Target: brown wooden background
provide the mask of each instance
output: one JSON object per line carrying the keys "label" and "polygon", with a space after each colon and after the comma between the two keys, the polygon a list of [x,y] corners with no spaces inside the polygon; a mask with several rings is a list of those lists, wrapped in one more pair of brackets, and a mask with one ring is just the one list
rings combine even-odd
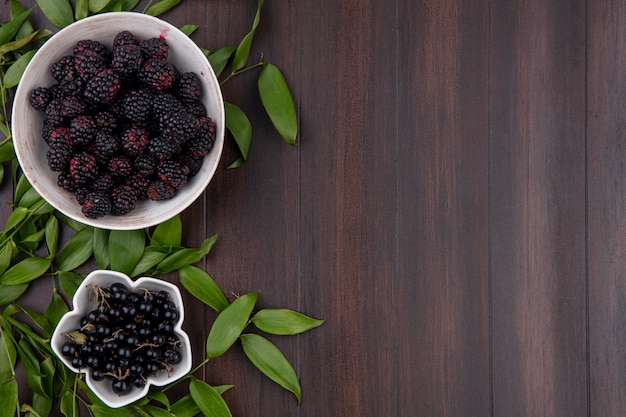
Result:
{"label": "brown wooden background", "polygon": [[[220,168],[205,195],[183,214],[185,244],[193,246],[217,232],[221,238],[203,265],[228,294],[259,291],[261,306],[294,308],[327,321],[323,327],[298,337],[273,339],[294,363],[303,387],[303,404],[258,373],[237,349],[212,363],[201,376],[210,383],[237,385],[225,396],[235,416],[365,417],[402,416],[519,416],[616,417],[626,415],[626,160],[624,134],[626,123],[626,5],[623,1],[355,0],[266,0],[253,54],[281,67],[292,89],[300,117],[299,147],[289,147],[273,132],[255,93],[255,75],[242,75],[224,86],[224,98],[240,105],[250,115],[255,131],[249,160],[242,169],[225,169],[236,156],[230,141]],[[237,42],[249,31],[257,1],[187,0],[163,18],[175,24],[201,24],[192,39],[209,50]],[[187,323],[198,363],[214,314],[187,296]],[[41,286],[29,295],[33,300],[48,290]]]}

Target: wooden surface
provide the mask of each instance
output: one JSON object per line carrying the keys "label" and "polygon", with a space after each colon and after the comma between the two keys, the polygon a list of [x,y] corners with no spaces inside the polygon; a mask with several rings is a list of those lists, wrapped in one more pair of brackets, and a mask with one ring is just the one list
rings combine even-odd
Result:
{"label": "wooden surface", "polygon": [[[216,232],[221,237],[203,265],[229,295],[257,290],[261,307],[289,307],[327,321],[322,327],[298,337],[274,339],[297,368],[303,391],[302,404],[257,372],[237,349],[212,363],[201,376],[210,383],[236,385],[225,397],[235,416],[365,417],[516,416],[620,417],[626,413],[626,164],[624,133],[626,122],[626,8],[622,1],[556,0],[489,1],[485,0],[293,1],[266,0],[252,53],[280,66],[294,94],[300,120],[299,147],[288,147],[272,129],[255,94],[255,75],[243,75],[224,85],[224,98],[238,104],[250,115],[255,130],[248,163],[234,171],[225,168],[236,156],[231,140],[226,147],[221,166],[206,193],[183,214],[185,244],[193,246]],[[187,1],[163,17],[174,24],[200,24],[192,39],[208,50],[235,43],[249,31],[257,1]],[[187,323],[198,363],[203,357],[202,346],[215,314],[187,296]],[[33,299],[48,289],[40,286],[29,296]]]}

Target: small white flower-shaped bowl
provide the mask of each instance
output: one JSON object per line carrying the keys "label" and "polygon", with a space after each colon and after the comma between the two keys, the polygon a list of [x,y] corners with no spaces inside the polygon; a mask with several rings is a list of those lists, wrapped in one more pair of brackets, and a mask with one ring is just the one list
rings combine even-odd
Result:
{"label": "small white flower-shaped bowl", "polygon": [[[133,281],[123,273],[107,270],[97,270],[90,273],[85,279],[73,297],[73,310],[64,315],[59,322],[51,338],[51,346],[53,350],[63,363],[72,371],[84,373],[86,383],[93,392],[109,407],[116,408],[130,404],[144,397],[148,392],[151,385],[160,386],[169,384],[183,377],[191,370],[192,360],[190,341],[188,336],[181,328],[184,317],[184,312],[182,299],[179,289],[174,285],[162,280],[145,277]],[[171,301],[177,306],[179,314],[178,320],[174,327],[174,332],[182,343],[179,349],[182,359],[170,372],[163,370],[148,377],[146,385],[141,389],[134,387],[127,393],[121,395],[114,392],[111,386],[111,379],[106,378],[101,381],[94,380],[86,367],[79,370],[73,367],[70,360],[62,355],[61,351],[63,344],[69,340],[66,334],[80,328],[80,319],[89,312],[97,308],[98,304],[92,298],[94,286],[103,287],[108,287],[115,283],[121,283],[132,289],[145,289],[156,292],[163,290],[169,292]]]}
{"label": "small white flower-shaped bowl", "polygon": [[[24,173],[36,191],[53,207],[73,219],[92,226],[113,230],[135,230],[157,225],[177,215],[194,202],[205,190],[217,169],[223,148],[225,123],[224,104],[219,83],[208,60],[200,48],[186,35],[174,26],[158,18],[135,12],[110,12],[89,17],[78,21],[64,28],[50,38],[36,53],[27,67],[18,86],[13,104],[12,121],[12,133],[16,154]],[[73,194],[56,185],[58,173],[50,170],[46,159],[47,145],[42,138],[44,112],[35,110],[30,104],[30,94],[35,87],[48,87],[55,83],[50,73],[51,65],[64,55],[71,55],[74,45],[80,40],[89,39],[98,41],[111,48],[115,34],[125,30],[131,31],[139,40],[155,37],[163,37],[169,45],[168,61],[182,73],[189,71],[194,72],[199,76],[203,89],[202,101],[209,115],[216,123],[216,137],[212,150],[205,156],[199,172],[180,187],[173,198],[161,201],[141,200],[134,210],[123,216],[106,215],[95,219],[88,218],[82,214],[81,209]]]}

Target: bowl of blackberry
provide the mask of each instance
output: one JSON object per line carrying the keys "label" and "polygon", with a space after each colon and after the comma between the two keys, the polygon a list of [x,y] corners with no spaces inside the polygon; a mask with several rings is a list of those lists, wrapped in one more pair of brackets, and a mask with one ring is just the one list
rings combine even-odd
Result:
{"label": "bowl of blackberry", "polygon": [[52,349],[70,370],[77,373],[84,373],[86,385],[109,407],[117,408],[131,403],[145,396],[151,385],[160,386],[169,384],[186,375],[191,370],[191,351],[189,337],[181,328],[184,317],[182,300],[178,287],[165,281],[146,277],[133,281],[122,273],[106,270],[95,270],[87,276],[73,297],[73,310],[62,317],[51,338]]}
{"label": "bowl of blackberry", "polygon": [[216,171],[222,152],[225,125],[223,101],[218,81],[205,55],[190,38],[175,27],[159,18],[132,12],[111,12],[82,19],[57,32],[39,49],[27,67],[15,95],[12,122],[13,141],[21,169],[37,192],[56,209],[73,219],[99,228],[125,230],[139,229],[156,225],[182,212],[203,193]]}

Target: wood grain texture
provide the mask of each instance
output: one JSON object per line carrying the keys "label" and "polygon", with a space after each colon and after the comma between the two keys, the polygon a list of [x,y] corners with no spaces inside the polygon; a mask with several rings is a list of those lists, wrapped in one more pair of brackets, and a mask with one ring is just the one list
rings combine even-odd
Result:
{"label": "wood grain texture", "polygon": [[[626,200],[624,138],[624,48],[626,8],[619,0],[569,1],[408,0],[266,1],[249,63],[263,58],[281,68],[294,94],[300,125],[297,148],[285,144],[269,123],[256,91],[257,68],[223,84],[224,98],[244,108],[255,127],[249,160],[239,169],[226,168],[238,156],[233,141],[228,140],[219,169],[204,195],[183,213],[184,245],[197,246],[210,235],[219,234],[218,243],[200,266],[215,278],[230,299],[247,292],[259,292],[259,307],[288,307],[327,321],[322,327],[298,337],[271,337],[293,363],[303,386],[302,404],[255,369],[237,346],[196,375],[212,384],[235,384],[224,396],[235,416],[483,417],[550,416],[587,417],[620,417],[626,412],[625,359]],[[222,0],[206,2],[186,0],[163,17],[177,26],[189,23],[201,25],[191,38],[209,50],[238,43],[250,28],[258,2]],[[205,339],[216,314],[186,293],[186,331],[190,334],[196,363],[203,359]],[[50,296],[51,282],[40,282],[30,289],[24,301],[31,307]],[[10,204],[12,188],[6,179],[0,189],[0,198]],[[172,391],[175,398],[188,393],[184,384]],[[9,216],[10,206],[0,207],[0,220]],[[0,6],[1,20],[8,18],[7,4]],[[175,273],[162,278],[176,282]]]}

